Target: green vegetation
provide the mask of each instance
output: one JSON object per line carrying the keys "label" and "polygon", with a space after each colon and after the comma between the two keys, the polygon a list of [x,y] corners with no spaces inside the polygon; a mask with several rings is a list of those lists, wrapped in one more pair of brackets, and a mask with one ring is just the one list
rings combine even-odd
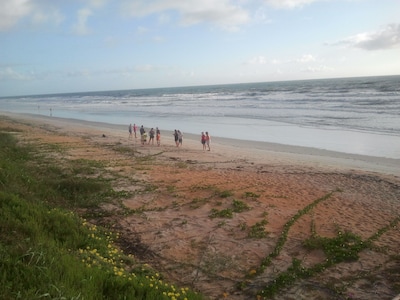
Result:
{"label": "green vegetation", "polygon": [[243,196],[245,198],[258,198],[261,196],[258,194],[256,194],[252,192],[245,192]]}
{"label": "green vegetation", "polygon": [[233,216],[233,210],[229,208],[221,210],[218,210],[214,208],[212,208],[209,217],[212,218],[232,218]]}
{"label": "green vegetation", "polygon": [[233,195],[233,192],[229,190],[225,190],[223,191],[217,191],[216,193],[219,197],[223,198],[227,198]]}
{"label": "green vegetation", "polygon": [[232,218],[233,216],[233,212],[238,213],[249,210],[250,208],[247,204],[239,200],[233,200],[232,203],[232,208],[227,208],[222,210],[218,210],[214,208],[211,211],[209,215],[210,218]]}
{"label": "green vegetation", "polygon": [[238,200],[233,200],[232,204],[234,213],[235,212],[238,213],[250,210],[250,208],[247,204],[242,201]]}
{"label": "green vegetation", "polygon": [[94,162],[83,160],[74,162],[64,161],[62,169],[48,157],[44,157],[43,150],[32,146],[20,146],[11,134],[0,132],[0,293],[3,299],[201,299],[201,296],[185,288],[179,288],[165,282],[158,273],[136,262],[134,257],[125,254],[114,245],[119,236],[105,228],[97,227],[72,212],[76,209],[98,209],[102,203],[117,200],[130,194],[124,191],[116,192],[111,188],[110,179],[102,176],[103,170]]}
{"label": "green vegetation", "polygon": [[263,221],[258,222],[252,226],[251,225],[250,230],[248,235],[250,238],[254,238],[259,239],[264,238],[267,236],[267,232],[265,230],[265,226],[268,223],[266,219],[261,220]]}
{"label": "green vegetation", "polygon": [[[372,242],[391,229],[395,229],[400,221],[400,217],[397,217],[366,240],[362,240],[362,238],[348,231],[343,231],[338,229],[336,237],[330,238],[318,236],[315,230],[314,222],[312,223],[311,230],[311,237],[305,240],[303,243],[304,248],[310,250],[321,249],[324,253],[326,258],[322,263],[318,263],[308,268],[302,265],[302,261],[296,258],[292,258],[292,264],[284,271],[277,273],[275,277],[266,284],[257,294],[260,299],[270,299],[286,288],[292,285],[298,280],[309,278],[315,276],[329,268],[341,263],[346,262],[357,261],[359,257],[359,253],[365,249],[374,247]],[[331,192],[313,202],[297,212],[285,225],[273,251],[262,260],[259,267],[249,271],[248,276],[252,278],[263,273],[264,271],[280,253],[286,242],[290,228],[304,215],[310,212],[319,203],[328,199],[332,196],[333,192]],[[262,238],[263,229],[266,224],[266,219],[251,227],[250,233],[259,234]],[[238,285],[238,288],[243,289],[248,282],[243,282]],[[344,290],[332,290],[340,295]]]}

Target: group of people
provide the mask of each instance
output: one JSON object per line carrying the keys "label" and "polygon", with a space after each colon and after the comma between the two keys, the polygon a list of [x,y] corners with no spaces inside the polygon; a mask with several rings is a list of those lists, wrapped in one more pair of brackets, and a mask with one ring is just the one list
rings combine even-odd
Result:
{"label": "group of people", "polygon": [[[150,144],[154,145],[154,138],[158,147],[161,143],[161,133],[157,126],[156,129],[151,128],[148,134],[142,124],[139,129],[141,145]],[[210,151],[210,146],[211,138],[208,132],[201,132],[201,142],[203,146],[203,151]],[[176,147],[181,147],[183,144],[183,135],[181,131],[175,129],[173,134]],[[130,124],[128,128],[129,134],[129,138],[133,137],[137,138],[138,125],[134,124]],[[148,137],[148,142],[147,140]]]}
{"label": "group of people", "polygon": [[173,134],[175,143],[176,145],[176,147],[182,146],[183,142],[183,135],[181,131],[175,129]]}
{"label": "group of people", "polygon": [[[158,146],[160,146],[161,142],[161,133],[157,126],[156,129],[152,128],[150,130],[148,134],[147,133],[143,125],[142,124],[139,130],[141,142],[142,145],[146,144],[145,143],[154,145],[154,138],[156,138],[157,147]],[[137,138],[137,126],[135,123],[134,125],[130,124],[128,128],[129,134],[129,138],[132,138],[134,133],[134,137]],[[148,142],[147,138],[149,138]]]}

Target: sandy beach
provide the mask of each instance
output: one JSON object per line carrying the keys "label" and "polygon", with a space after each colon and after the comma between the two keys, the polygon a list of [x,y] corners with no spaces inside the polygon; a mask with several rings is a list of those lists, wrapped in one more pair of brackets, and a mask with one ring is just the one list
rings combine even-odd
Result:
{"label": "sandy beach", "polygon": [[[182,147],[175,147],[172,132],[161,130],[161,146],[140,144],[140,139],[128,138],[128,127],[99,123],[49,117],[6,113],[1,112],[0,129],[13,132],[24,143],[57,144],[65,149],[61,160],[91,159],[103,162],[110,173],[118,175],[113,182],[114,189],[129,191],[133,196],[123,202],[124,206],[139,213],[105,217],[99,223],[110,224],[121,233],[120,247],[161,272],[166,279],[194,288],[212,299],[257,299],[256,294],[291,266],[294,258],[300,260],[303,266],[309,267],[327,260],[323,250],[304,248],[304,241],[315,235],[326,238],[334,238],[341,232],[351,232],[365,241],[379,233],[372,246],[360,251],[358,261],[341,262],[309,278],[296,281],[278,294],[275,299],[392,299],[400,293],[400,231],[398,221],[400,214],[400,160],[327,151],[319,149],[214,137],[211,130],[211,151],[203,151],[199,136],[184,134]],[[284,245],[263,272],[250,277],[279,242],[288,222],[298,216],[285,237]],[[249,235],[260,223],[266,236],[256,237]],[[121,210],[120,204],[114,203],[101,208],[109,212]],[[233,211],[229,218],[216,213]],[[235,210],[237,203],[246,205],[245,209]],[[304,211],[311,204],[313,209]]]}

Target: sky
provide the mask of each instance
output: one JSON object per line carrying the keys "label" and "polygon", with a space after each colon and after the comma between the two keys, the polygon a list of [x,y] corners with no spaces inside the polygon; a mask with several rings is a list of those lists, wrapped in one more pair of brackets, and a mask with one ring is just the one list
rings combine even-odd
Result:
{"label": "sky", "polygon": [[329,78],[390,75],[400,75],[400,0],[159,0],[0,0],[0,96],[34,95],[39,94],[169,87]]}

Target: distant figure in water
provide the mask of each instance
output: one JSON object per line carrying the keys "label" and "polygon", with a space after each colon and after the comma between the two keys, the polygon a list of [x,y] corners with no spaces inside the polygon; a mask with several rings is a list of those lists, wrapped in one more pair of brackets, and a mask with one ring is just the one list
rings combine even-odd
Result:
{"label": "distant figure in water", "polygon": [[50,116],[52,116],[52,108],[50,108]]}

